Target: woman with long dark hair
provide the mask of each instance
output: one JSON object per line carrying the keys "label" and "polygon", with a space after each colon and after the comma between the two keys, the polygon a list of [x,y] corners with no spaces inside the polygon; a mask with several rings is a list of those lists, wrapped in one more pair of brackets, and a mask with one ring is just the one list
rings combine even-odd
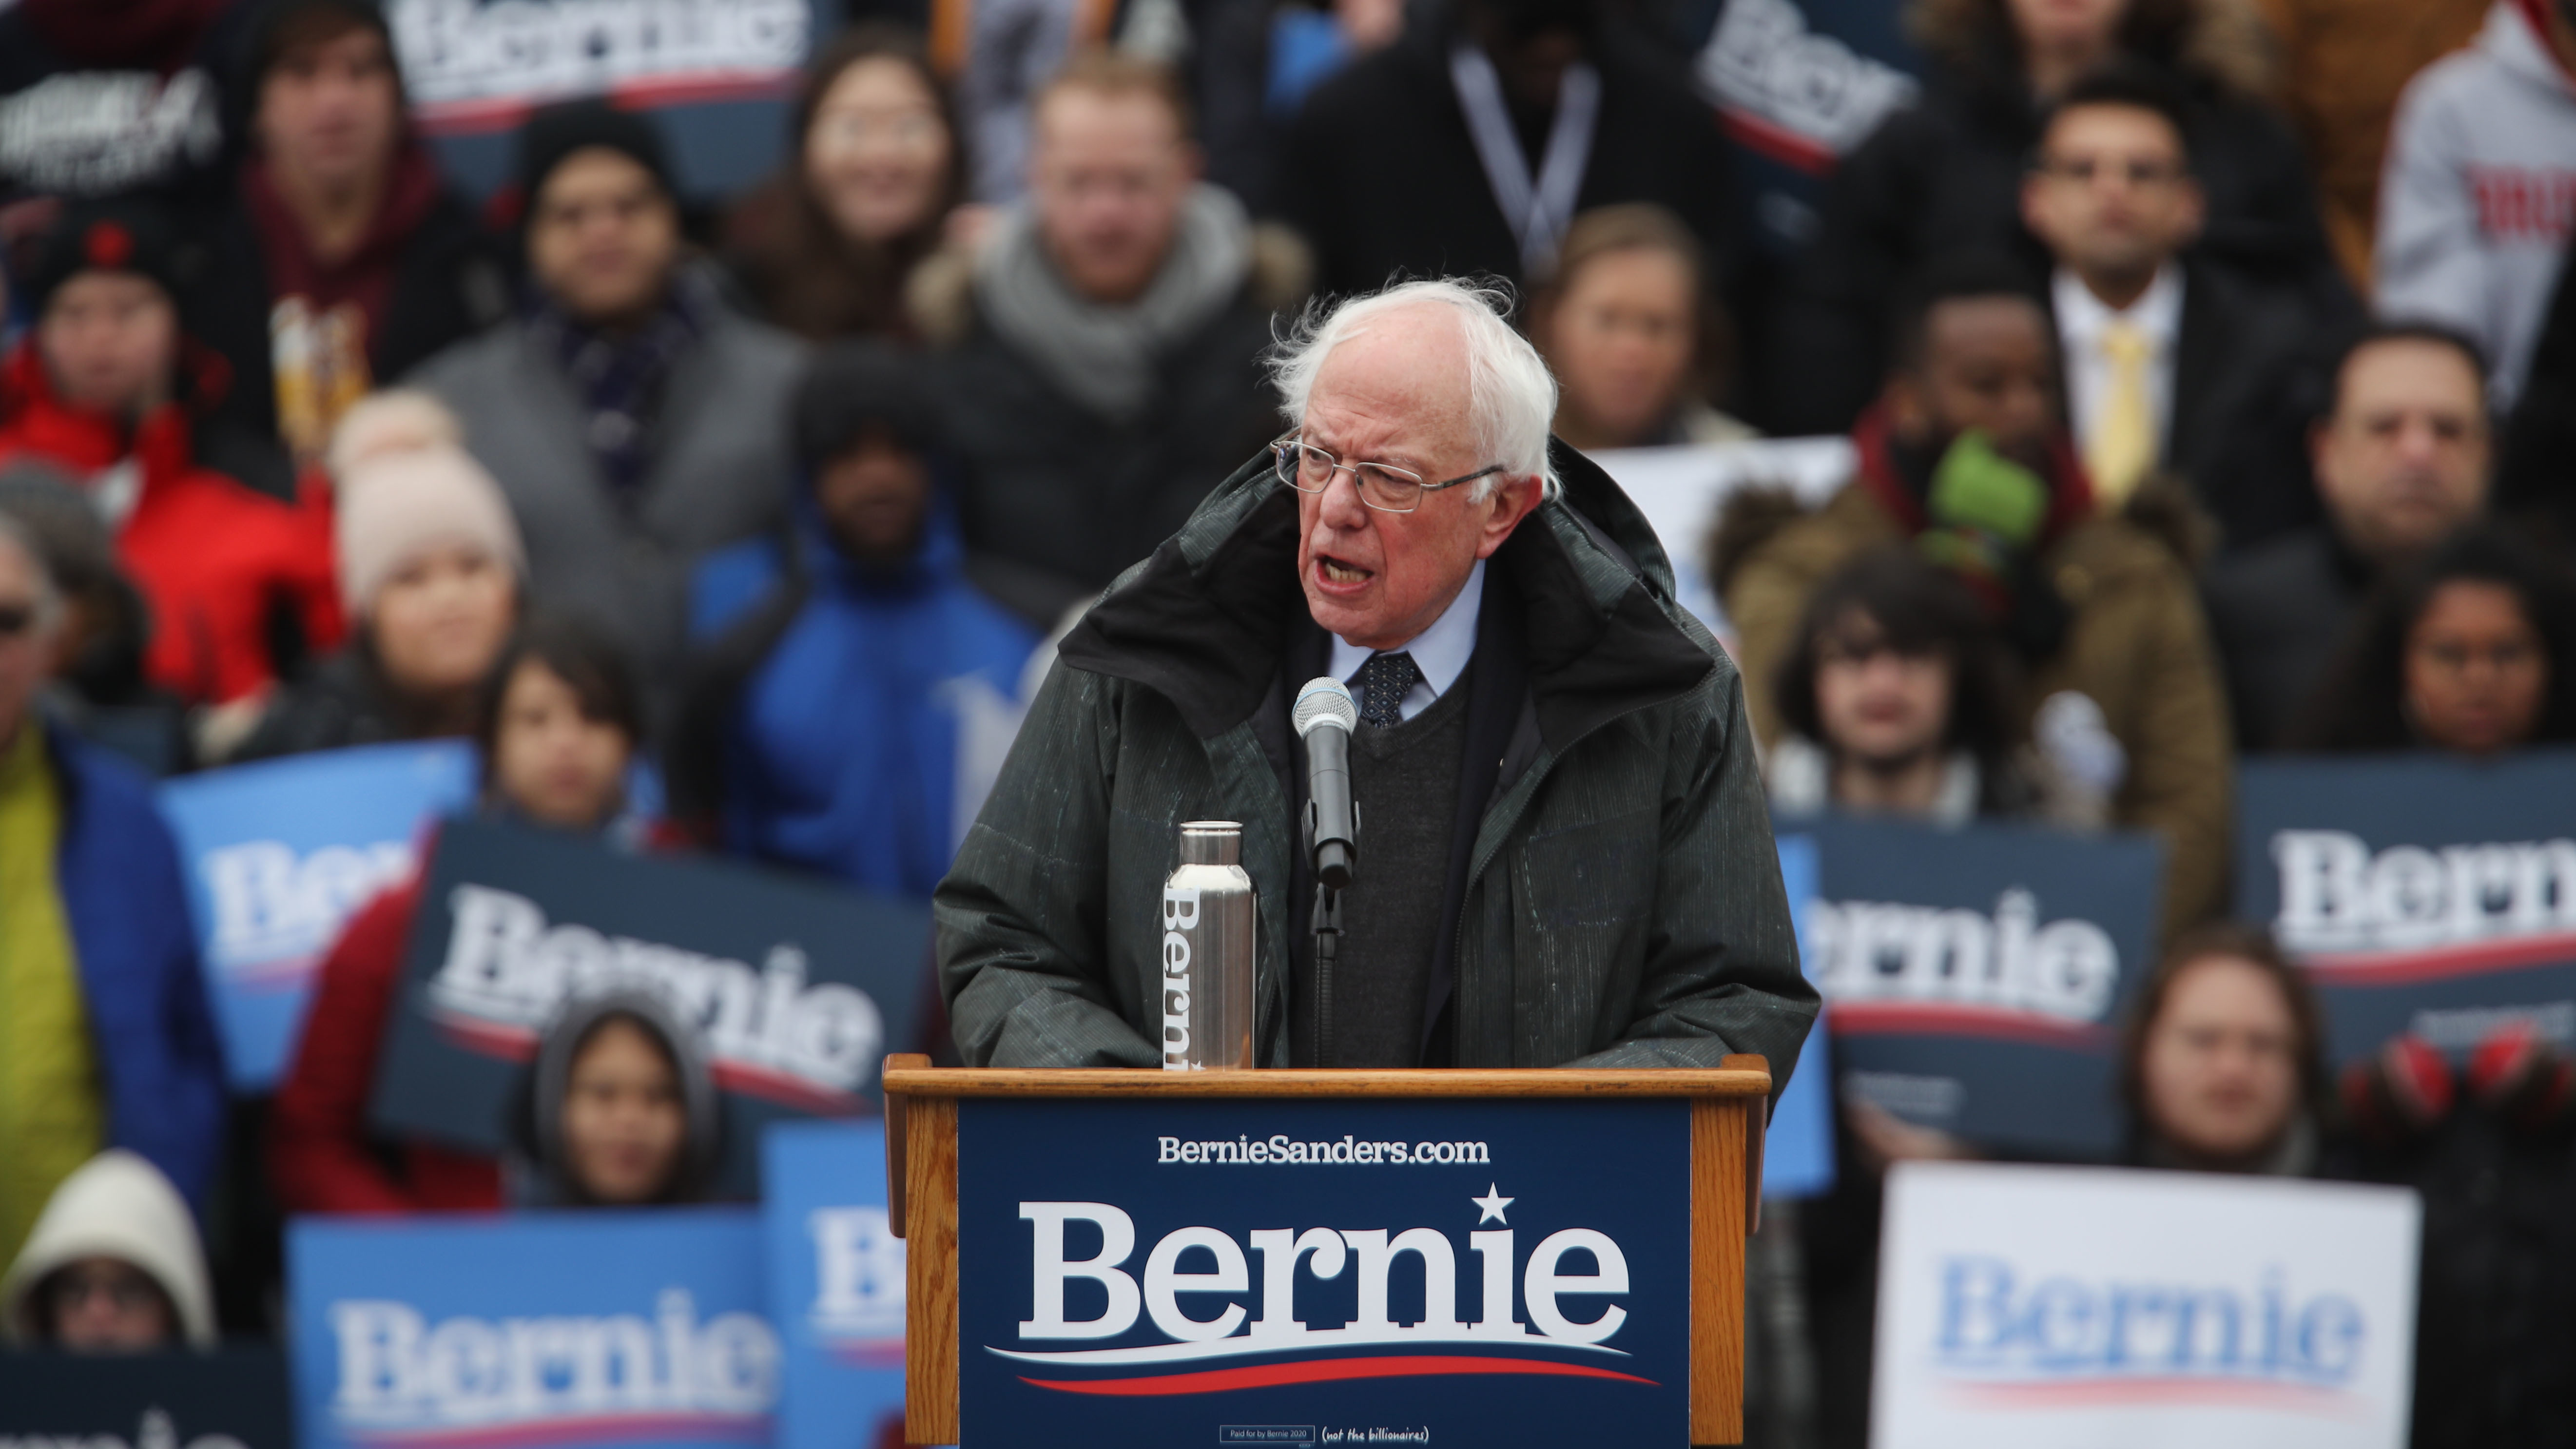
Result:
{"label": "woman with long dark hair", "polygon": [[2576,580],[2556,556],[2523,533],[2485,523],[2462,532],[2380,590],[2356,623],[2289,736],[2292,748],[2322,753],[2437,749],[2482,759],[2531,745],[2576,742]]}
{"label": "woman with long dark hair", "polygon": [[888,23],[856,25],[816,54],[792,112],[793,154],[787,166],[739,202],[726,220],[726,258],[753,301],[773,324],[815,341],[862,335],[911,335],[902,300],[913,267],[938,248],[950,213],[962,198],[967,158],[951,97],[914,32]]}

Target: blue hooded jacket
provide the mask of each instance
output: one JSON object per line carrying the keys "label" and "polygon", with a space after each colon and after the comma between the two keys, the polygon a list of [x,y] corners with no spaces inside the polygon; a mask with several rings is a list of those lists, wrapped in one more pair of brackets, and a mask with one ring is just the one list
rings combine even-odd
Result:
{"label": "blue hooded jacket", "polygon": [[950,510],[934,499],[915,557],[897,571],[862,569],[829,541],[809,491],[800,491],[788,532],[744,542],[707,558],[693,579],[690,620],[693,642],[703,645],[739,623],[794,582],[782,549],[798,548],[806,596],[744,681],[721,725],[719,839],[728,853],[817,869],[868,890],[926,899],[950,866],[965,821],[982,801],[961,798],[961,767],[972,766],[1000,731],[1016,728],[1020,674],[1040,636],[967,580],[963,544]]}
{"label": "blue hooded jacket", "polygon": [[154,1163],[200,1211],[217,1164],[227,1116],[221,1050],[210,1009],[177,846],[142,775],[64,730],[49,727],[45,743],[63,799],[63,828],[57,851],[57,884],[75,950],[84,1005],[105,1090],[108,1146],[129,1148]]}

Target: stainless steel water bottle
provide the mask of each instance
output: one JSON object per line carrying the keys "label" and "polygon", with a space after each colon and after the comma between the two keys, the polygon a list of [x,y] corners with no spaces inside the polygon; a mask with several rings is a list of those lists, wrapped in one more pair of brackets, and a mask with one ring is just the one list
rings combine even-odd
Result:
{"label": "stainless steel water bottle", "polygon": [[1162,898],[1160,943],[1163,1065],[1168,1070],[1236,1069],[1253,1067],[1256,896],[1249,876],[1240,864],[1241,826],[1233,821],[1196,821],[1179,826],[1179,864],[1168,879]]}

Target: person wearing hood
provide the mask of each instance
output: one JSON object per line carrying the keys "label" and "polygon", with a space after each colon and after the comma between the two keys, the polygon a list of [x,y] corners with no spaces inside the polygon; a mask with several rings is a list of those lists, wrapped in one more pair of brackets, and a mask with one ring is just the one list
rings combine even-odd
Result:
{"label": "person wearing hood", "polygon": [[2490,360],[2490,388],[2499,414],[2515,408],[2550,310],[2552,293],[2576,229],[2576,0],[2495,0],[2473,45],[2427,67],[2406,87],[2392,126],[2381,192],[2375,270],[2375,307],[2385,319],[2445,323],[2476,340]]}
{"label": "person wearing hood", "polygon": [[[498,1162],[423,1139],[383,1142],[371,1130],[366,1115],[424,882],[418,875],[359,908],[323,961],[307,1020],[271,1110],[267,1161],[278,1201],[289,1212],[392,1212],[489,1209],[503,1202]],[[624,786],[644,734],[643,704],[632,668],[612,638],[574,619],[538,617],[522,628],[488,674],[478,701],[475,737],[483,763],[482,813],[542,828],[625,841],[634,832]]]}
{"label": "person wearing hood", "polygon": [[[1258,898],[1254,1062],[1274,1067],[1714,1067],[1734,1052],[1766,1056],[1779,1091],[1817,1010],[1797,954],[1735,665],[1673,597],[1671,567],[1642,515],[1600,468],[1548,438],[1557,388],[1536,350],[1507,323],[1502,292],[1446,279],[1404,284],[1314,315],[1274,355],[1276,386],[1294,428],[1215,487],[1184,529],[1106,593],[1068,634],[996,785],[933,901],[942,986],[959,1051],[970,1066],[1155,1068],[1163,1063],[1159,907],[1180,821],[1240,821],[1242,860]],[[1317,877],[1296,833],[1309,795],[1290,700],[1320,675],[1351,691],[1350,788],[1368,830],[1364,863],[1338,898],[1343,939],[1337,957],[1310,946]]]}
{"label": "person wearing hood", "polygon": [[409,379],[440,398],[460,419],[467,447],[501,485],[525,537],[530,604],[585,615],[617,634],[659,696],[684,645],[688,572],[708,553],[775,526],[792,464],[780,400],[793,389],[806,349],[783,332],[734,312],[683,245],[678,189],[664,132],[653,118],[594,99],[555,104],[532,115],[518,136],[515,176],[529,281],[515,319],[439,353]]}
{"label": "person wearing hood", "polygon": [[0,515],[0,1002],[0,1225],[0,1262],[11,1257],[57,1186],[104,1147],[129,1147],[154,1163],[192,1200],[203,1200],[220,1155],[225,1106],[221,1053],[207,996],[177,848],[142,776],[47,720],[37,705],[65,622],[66,605],[35,540],[15,520]]}
{"label": "person wearing hood", "polygon": [[936,348],[943,430],[963,455],[962,522],[968,545],[1023,571],[1008,600],[1034,622],[1050,626],[1065,607],[1096,592],[1183,523],[1208,484],[1270,436],[1276,421],[1258,377],[1257,355],[1270,341],[1271,317],[1304,297],[1304,248],[1280,228],[1253,226],[1232,196],[1201,181],[1186,104],[1169,72],[1143,60],[1102,52],[1076,59],[1033,103],[1028,196],[1002,214],[977,250],[944,252],[917,275],[911,292],[922,333]]}
{"label": "person wearing hood", "polygon": [[0,1282],[0,1337],[14,1347],[49,1348],[76,1354],[142,1353],[184,1346],[201,1352],[217,1346],[210,1275],[198,1232],[180,1193],[150,1161],[131,1151],[109,1148],[64,1179]]}
{"label": "person wearing hood", "polygon": [[37,322],[0,368],[0,462],[22,457],[45,460],[82,478],[85,493],[115,532],[117,552],[151,606],[154,625],[144,667],[152,682],[192,703],[224,706],[267,690],[289,662],[281,636],[312,652],[336,646],[343,626],[331,579],[331,549],[318,515],[256,490],[222,467],[212,444],[235,433],[207,415],[222,397],[224,365],[184,336],[177,301],[188,292],[188,254],[167,211],[137,200],[67,206],[29,288]]}
{"label": "person wearing hood", "polygon": [[19,522],[38,545],[65,605],[45,705],[58,723],[80,737],[120,754],[155,778],[178,773],[194,762],[180,702],[145,679],[143,665],[152,622],[146,601],[117,558],[113,536],[75,478],[50,464],[25,458],[0,466],[0,514]]}
{"label": "person wearing hood", "polygon": [[575,1208],[665,1206],[706,1200],[722,1146],[721,1108],[703,1042],[662,997],[646,990],[623,988],[570,999],[545,1033],[530,1068],[515,1136],[525,1162],[514,1196],[526,1206]]}
{"label": "person wearing hood", "polygon": [[234,379],[224,405],[228,414],[280,444],[299,468],[318,462],[341,414],[360,398],[439,351],[502,318],[508,294],[497,248],[410,130],[402,81],[386,16],[376,0],[256,0],[236,92],[249,144],[233,193],[209,220],[210,262],[206,285],[188,294],[188,328],[226,358]]}
{"label": "person wearing hood", "polygon": [[1005,741],[1037,632],[975,585],[939,471],[948,454],[915,362],[882,343],[847,343],[818,354],[796,395],[793,418],[805,483],[791,505],[791,522],[777,535],[734,546],[701,564],[692,587],[692,633],[700,650],[671,776],[697,792],[684,806],[726,852],[823,872],[865,889],[925,899],[950,866],[956,844],[982,800],[976,770]]}
{"label": "person wearing hood", "polygon": [[516,624],[526,562],[518,528],[496,482],[457,442],[454,418],[426,394],[397,390],[373,395],[345,418],[332,450],[339,490],[335,521],[342,605],[354,627],[348,646],[281,691],[231,760],[235,762],[387,741],[463,736],[473,729],[478,693]]}
{"label": "person wearing hood", "polygon": [[1732,568],[1722,602],[1736,626],[1752,721],[1766,743],[1783,739],[1783,714],[1771,691],[1812,596],[1845,562],[1881,544],[1904,542],[1960,575],[1982,600],[2024,668],[2014,714],[2069,789],[2108,802],[2103,823],[2157,832],[2167,845],[2165,930],[2191,925],[2219,907],[2225,884],[2232,781],[2227,714],[2218,667],[2188,569],[2173,549],[2125,519],[2100,516],[2059,407],[2054,329],[2015,264],[1974,255],[1953,259],[1914,278],[1901,311],[1897,356],[1877,404],[1855,431],[1859,474],[1817,512],[1787,523]]}

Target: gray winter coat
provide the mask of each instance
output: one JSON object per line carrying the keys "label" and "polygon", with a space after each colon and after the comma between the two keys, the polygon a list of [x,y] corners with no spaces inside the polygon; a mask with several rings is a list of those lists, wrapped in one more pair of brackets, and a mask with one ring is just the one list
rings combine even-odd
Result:
{"label": "gray winter coat", "polygon": [[668,678],[685,638],[685,599],[690,570],[703,554],[768,528],[782,509],[793,468],[786,409],[803,364],[803,347],[785,334],[711,304],[701,340],[677,359],[664,387],[652,465],[630,510],[611,492],[585,442],[579,403],[561,368],[520,322],[505,324],[433,357],[406,380],[438,395],[461,419],[468,449],[495,476],[513,508],[527,548],[531,603],[581,613],[622,633],[647,679]]}
{"label": "gray winter coat", "polygon": [[[1519,642],[1520,706],[1504,711],[1507,742],[1454,881],[1452,1038],[1429,1056],[1471,1067],[1715,1067],[1728,1052],[1762,1053],[1783,1085],[1817,1005],[1801,973],[1736,670],[1702,627],[1673,602],[1669,564],[1637,510],[1591,462],[1559,446],[1567,497],[1543,505],[1490,561],[1484,611],[1506,615]],[[1289,1064],[1288,969],[1312,905],[1291,826],[1296,781],[1283,658],[1308,620],[1296,577],[1296,496],[1273,476],[1265,453],[1216,489],[1179,534],[1120,579],[1067,639],[990,797],[935,898],[940,976],[961,1054],[974,1066],[1157,1066],[1145,1024],[1159,1013],[1156,911],[1181,820],[1222,817],[1244,822],[1243,862],[1258,892],[1256,1043],[1265,1065]]]}

